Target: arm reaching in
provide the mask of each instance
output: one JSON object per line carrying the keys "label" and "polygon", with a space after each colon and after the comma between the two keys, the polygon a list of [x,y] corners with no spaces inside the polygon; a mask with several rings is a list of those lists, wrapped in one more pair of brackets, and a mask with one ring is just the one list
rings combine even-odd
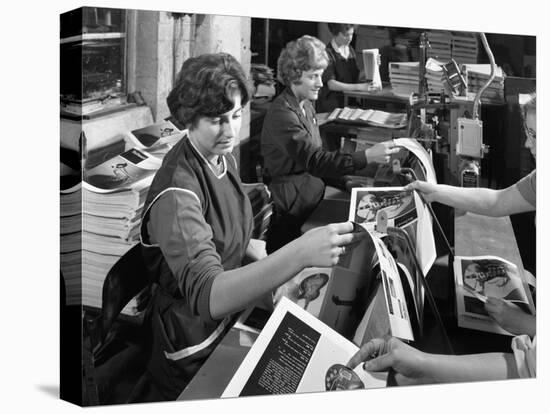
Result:
{"label": "arm reaching in", "polygon": [[352,233],[354,225],[350,222],[343,222],[312,229],[268,256],[262,259],[239,268],[221,273],[214,280],[210,294],[210,311],[213,318],[218,319],[242,309],[249,305],[252,301],[274,290],[306,267],[329,267],[335,265],[344,251],[343,247],[355,241],[365,235],[360,233]]}
{"label": "arm reaching in", "polygon": [[536,333],[536,320],[535,316],[527,313],[511,302],[501,299],[492,297],[488,297],[485,308],[489,314],[502,328],[515,335],[525,334],[531,337],[534,337]]}
{"label": "arm reaching in", "polygon": [[501,190],[496,190],[485,188],[473,188],[459,187],[440,184],[434,184],[422,181],[416,181],[404,187],[408,190],[415,190],[422,194],[428,202],[435,201],[459,209],[464,210],[483,215],[497,217],[530,211],[536,210],[521,194],[515,185],[509,187]]}
{"label": "arm reaching in", "polygon": [[424,353],[402,342],[396,338],[391,337],[386,339],[376,338],[363,345],[347,364],[352,369],[365,360],[363,367],[366,371],[380,372],[391,369],[395,370],[395,380],[400,385],[409,385],[427,383],[435,383],[492,380],[511,378],[517,378],[518,374],[513,355],[509,353],[492,353],[455,356]]}
{"label": "arm reaching in", "polygon": [[400,148],[396,147],[393,140],[388,140],[374,145],[370,147],[365,150],[365,155],[368,163],[374,162],[379,163],[388,163],[390,160],[390,155],[399,152]]}

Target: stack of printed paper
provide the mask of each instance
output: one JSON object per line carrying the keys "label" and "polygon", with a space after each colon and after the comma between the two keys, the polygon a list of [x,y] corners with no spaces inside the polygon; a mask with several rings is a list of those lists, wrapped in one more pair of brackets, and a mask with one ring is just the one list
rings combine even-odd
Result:
{"label": "stack of printed paper", "polygon": [[426,32],[427,37],[429,45],[426,55],[429,58],[434,58],[446,62],[451,59],[451,54],[452,36],[451,32],[435,30]]}
{"label": "stack of printed paper", "polygon": [[[474,95],[486,84],[490,77],[491,68],[491,64],[466,64],[462,66],[462,71],[466,73],[468,92],[469,96]],[[481,102],[494,103],[500,103],[504,101],[504,80],[506,75],[500,67],[496,66],[493,80],[485,90],[481,98]]]}
{"label": "stack of printed paper", "polygon": [[69,188],[61,190],[60,199],[60,266],[65,286],[67,305],[77,305],[81,303],[81,277],[82,259],[81,250],[82,228],[82,217],[81,213],[82,201],[82,185],[79,183]]}
{"label": "stack of printed paper", "polygon": [[[82,218],[81,255],[82,304],[101,308],[102,287],[105,277],[111,268],[121,256],[139,241],[139,229],[141,215],[149,187],[156,172],[162,162],[141,149],[134,148],[109,160],[86,172],[82,186]],[[133,314],[132,301],[123,313]]]}
{"label": "stack of printed paper", "polygon": [[403,95],[408,96],[413,93],[418,93],[419,89],[419,62],[389,62],[389,75],[393,93],[397,95]]}
{"label": "stack of printed paper", "polygon": [[445,74],[442,67],[444,63],[433,58],[429,58],[426,63],[426,72],[425,76],[427,80],[428,88],[428,92],[439,93],[443,90],[445,90]]}
{"label": "stack of printed paper", "polygon": [[476,33],[466,32],[452,32],[452,57],[459,65],[464,64],[477,63],[478,49],[478,41]]}

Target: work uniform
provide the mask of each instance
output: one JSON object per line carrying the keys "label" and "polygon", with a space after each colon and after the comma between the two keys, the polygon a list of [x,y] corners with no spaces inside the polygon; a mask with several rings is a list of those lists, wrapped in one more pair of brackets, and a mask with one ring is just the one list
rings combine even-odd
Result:
{"label": "work uniform", "polygon": [[358,83],[359,71],[357,64],[356,54],[352,47],[348,47],[349,51],[347,58],[341,55],[334,47],[333,42],[329,42],[326,49],[329,59],[329,63],[322,76],[323,86],[319,94],[319,98],[317,102],[317,112],[330,112],[336,108],[340,108],[344,107],[344,96],[342,91],[331,91],[328,86],[328,81],[333,80],[345,83]]}
{"label": "work uniform", "polygon": [[324,196],[325,185],[320,177],[337,178],[365,167],[367,163],[365,152],[361,151],[351,154],[345,154],[338,151],[330,152],[323,149],[315,116],[315,110],[312,103],[308,100],[304,103],[304,111],[300,108],[298,100],[288,86],[272,103],[266,115],[261,134],[261,149],[265,172],[273,198],[274,212],[268,232],[266,249],[269,254],[301,235],[300,229],[302,225]]}
{"label": "work uniform", "polygon": [[173,400],[177,397],[233,323],[232,316],[221,320],[213,320],[210,313],[210,293],[214,279],[223,272],[240,267],[252,234],[252,213],[249,200],[242,188],[235,159],[232,155],[221,156],[223,170],[217,174],[213,167],[193,145],[189,138],[183,138],[166,156],[152,183],[144,208],[141,229],[141,240],[144,258],[152,277],[159,284],[153,296],[152,317],[153,342],[152,357],[148,367],[148,373],[164,399]]}

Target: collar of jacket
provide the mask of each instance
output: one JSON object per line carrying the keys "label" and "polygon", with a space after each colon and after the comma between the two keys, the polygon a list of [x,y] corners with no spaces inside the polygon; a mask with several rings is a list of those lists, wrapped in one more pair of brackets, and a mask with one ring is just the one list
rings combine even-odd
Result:
{"label": "collar of jacket", "polygon": [[285,101],[290,109],[295,112],[303,125],[308,131],[313,136],[313,131],[311,130],[312,124],[316,124],[315,113],[313,109],[313,105],[310,101],[309,104],[306,102],[304,106],[304,113],[301,109],[297,98],[292,91],[290,87],[286,87],[282,93],[284,97]]}

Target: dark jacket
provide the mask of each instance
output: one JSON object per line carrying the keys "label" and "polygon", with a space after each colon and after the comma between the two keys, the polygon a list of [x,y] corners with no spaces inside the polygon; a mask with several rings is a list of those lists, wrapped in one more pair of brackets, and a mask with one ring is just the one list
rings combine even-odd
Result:
{"label": "dark jacket", "polygon": [[268,177],[275,207],[278,212],[290,215],[304,221],[323,197],[325,186],[321,178],[336,178],[366,167],[366,158],[363,150],[349,155],[338,151],[330,152],[323,149],[314,107],[310,101],[306,101],[304,105],[305,115],[301,110],[298,100],[290,88],[286,88],[272,103],[266,115],[261,135],[261,152],[263,157],[265,172]]}

